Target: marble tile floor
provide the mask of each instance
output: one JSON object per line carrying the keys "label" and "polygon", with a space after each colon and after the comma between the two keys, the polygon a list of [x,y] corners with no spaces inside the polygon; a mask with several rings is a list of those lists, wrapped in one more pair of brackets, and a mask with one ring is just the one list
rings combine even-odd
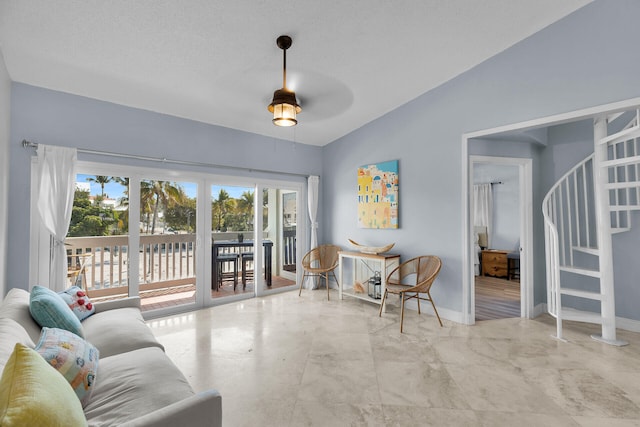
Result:
{"label": "marble tile floor", "polygon": [[375,305],[348,297],[341,301],[334,290],[328,302],[325,289],[315,291],[289,292],[152,320],[148,322],[166,351],[197,391],[216,387],[223,395],[223,426],[247,426],[556,426],[613,427],[640,426],[640,334],[619,330],[618,337],[631,343],[624,347],[611,347],[590,339],[589,334],[599,332],[594,325],[565,322],[566,343],[550,338],[556,328],[553,319],[545,315],[533,320],[515,318],[484,321],[470,327],[445,320],[441,329],[434,317],[409,310],[405,317],[405,334],[399,334],[399,306],[392,306],[380,319]]}

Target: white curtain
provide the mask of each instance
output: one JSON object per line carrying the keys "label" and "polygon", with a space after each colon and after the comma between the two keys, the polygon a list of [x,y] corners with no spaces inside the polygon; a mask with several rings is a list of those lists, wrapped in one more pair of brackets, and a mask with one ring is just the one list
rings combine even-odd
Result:
{"label": "white curtain", "polygon": [[67,269],[66,250],[64,244],[64,240],[67,234],[72,212],[75,187],[75,170],[78,151],[74,148],[51,146],[39,144],[37,149],[38,165],[38,177],[39,181],[38,190],[37,206],[43,226],[51,233],[53,243],[51,252],[49,286],[52,290],[59,291],[66,289]]}
{"label": "white curtain", "polygon": [[319,176],[308,176],[308,208],[309,216],[311,224],[311,235],[310,248],[315,248],[317,245],[317,231],[318,227],[317,218],[318,198]]}
{"label": "white curtain", "polygon": [[[490,240],[492,224],[492,209],[493,205],[492,194],[492,188],[491,184],[478,184],[473,186],[473,215],[474,227],[486,227],[487,245],[490,248]],[[479,274],[479,255],[477,243],[476,244],[476,258],[475,263],[476,275]],[[477,236],[474,236],[475,240],[477,240]]]}
{"label": "white curtain", "polygon": [[492,197],[492,189],[491,184],[478,184],[473,187],[474,193],[473,201],[474,205],[474,226],[482,226],[487,227],[487,239],[491,235],[492,221],[492,208],[493,204]]}
{"label": "white curtain", "polygon": [[[308,210],[311,226],[311,231],[310,250],[316,247],[318,243],[317,234],[318,225],[317,220],[318,199],[319,183],[319,176],[308,176]],[[308,289],[314,289],[318,287],[317,280],[308,280],[304,287]]]}

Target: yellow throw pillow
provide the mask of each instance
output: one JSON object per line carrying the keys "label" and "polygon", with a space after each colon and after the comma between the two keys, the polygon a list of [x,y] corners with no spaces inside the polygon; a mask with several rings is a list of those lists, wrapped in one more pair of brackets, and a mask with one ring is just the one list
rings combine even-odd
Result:
{"label": "yellow throw pillow", "polygon": [[9,427],[14,426],[39,426],[43,427],[64,426],[86,426],[87,424],[80,402],[67,380],[53,368],[34,350],[18,342],[2,373],[0,380],[0,425]]}

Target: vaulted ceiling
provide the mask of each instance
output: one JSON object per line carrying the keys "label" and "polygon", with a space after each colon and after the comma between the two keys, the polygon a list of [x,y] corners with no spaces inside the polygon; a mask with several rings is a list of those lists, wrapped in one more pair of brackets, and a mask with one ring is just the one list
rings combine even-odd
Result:
{"label": "vaulted ceiling", "polygon": [[[275,2],[260,0],[215,1],[211,0],[65,0],[1,0],[0,5],[0,46],[10,77],[14,81],[259,134],[320,146],[331,142],[449,80],[587,4],[592,0],[282,0]],[[293,44],[287,53],[287,85],[297,93],[302,109],[298,126],[289,129],[273,126],[267,107],[275,90],[282,86],[282,52],[274,42],[281,33],[293,37]]]}

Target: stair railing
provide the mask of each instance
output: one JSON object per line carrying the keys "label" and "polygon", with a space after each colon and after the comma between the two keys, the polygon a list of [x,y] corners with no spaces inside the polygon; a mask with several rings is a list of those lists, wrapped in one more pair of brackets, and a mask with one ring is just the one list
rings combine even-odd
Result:
{"label": "stair railing", "polygon": [[590,225],[595,214],[595,208],[593,198],[593,153],[575,166],[559,179],[544,198],[543,203],[544,226],[545,230],[547,291],[547,308],[549,313],[558,319],[557,324],[557,338],[562,339],[562,320],[560,274],[560,267],[570,268],[574,267],[574,249],[581,250],[593,254],[597,254],[597,239],[594,230]]}
{"label": "stair railing", "polygon": [[[549,313],[557,319],[557,338],[562,340],[562,319],[568,319],[602,324],[602,335],[592,338],[614,345],[623,345],[627,343],[616,339],[616,329],[612,245],[612,233],[630,230],[630,211],[640,209],[640,110],[636,110],[634,118],[621,130],[609,136],[609,123],[626,113],[617,113],[608,117],[601,116],[594,119],[594,153],[567,172],[551,189],[543,201],[547,272],[547,308]],[[598,292],[560,287],[560,271],[594,277],[599,280],[600,288]],[[566,295],[600,301],[600,313],[570,311],[562,307],[562,295]],[[576,265],[574,256],[576,252],[586,253],[597,257],[598,269]]]}

